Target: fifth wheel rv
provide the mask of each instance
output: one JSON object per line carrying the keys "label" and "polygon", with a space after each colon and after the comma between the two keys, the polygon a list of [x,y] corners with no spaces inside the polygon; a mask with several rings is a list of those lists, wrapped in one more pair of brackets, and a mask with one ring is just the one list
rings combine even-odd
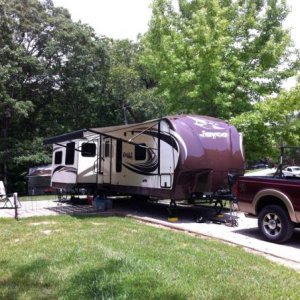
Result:
{"label": "fifth wheel rv", "polygon": [[235,127],[221,120],[211,117],[191,115],[180,115],[167,117],[142,123],[100,128],[89,128],[45,139],[44,144],[53,144],[52,176],[51,183],[53,188],[85,187],[96,193],[138,195],[162,199],[182,200],[228,188],[228,173],[241,173],[244,168],[244,161],[241,136],[237,131]]}

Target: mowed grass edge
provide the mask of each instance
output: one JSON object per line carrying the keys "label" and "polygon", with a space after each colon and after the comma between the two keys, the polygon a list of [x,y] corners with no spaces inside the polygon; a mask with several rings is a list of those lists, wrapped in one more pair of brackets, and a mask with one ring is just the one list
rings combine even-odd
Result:
{"label": "mowed grass edge", "polygon": [[300,274],[294,271],[271,262],[262,257],[249,253],[238,247],[215,241],[191,236],[181,232],[175,232],[142,224],[135,220],[117,217],[82,217],[59,216],[23,219],[19,221],[4,219],[0,219],[0,243],[1,247],[0,266],[0,299],[7,299],[281,299],[300,299]]}

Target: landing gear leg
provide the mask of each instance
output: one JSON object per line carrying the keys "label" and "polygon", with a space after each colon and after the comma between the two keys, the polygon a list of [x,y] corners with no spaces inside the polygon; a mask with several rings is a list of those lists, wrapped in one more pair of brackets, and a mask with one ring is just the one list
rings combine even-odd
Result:
{"label": "landing gear leg", "polygon": [[179,219],[175,216],[174,212],[174,208],[175,210],[177,206],[175,201],[172,198],[169,205],[169,207],[167,209],[169,216],[168,215],[168,220],[172,222],[175,222]]}
{"label": "landing gear leg", "polygon": [[216,215],[222,214],[221,213],[223,209],[223,204],[222,200],[216,200],[215,203],[214,208],[216,212]]}

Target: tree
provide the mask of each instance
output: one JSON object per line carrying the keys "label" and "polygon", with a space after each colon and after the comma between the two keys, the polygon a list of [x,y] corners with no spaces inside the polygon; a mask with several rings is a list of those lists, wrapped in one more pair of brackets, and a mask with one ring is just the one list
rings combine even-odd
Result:
{"label": "tree", "polygon": [[139,44],[128,40],[115,40],[117,41],[112,41],[110,49],[111,66],[109,72],[106,91],[107,95],[107,111],[111,111],[111,119],[116,125],[125,122],[141,122],[146,120],[160,117],[166,110],[166,109],[163,99],[155,94],[156,89],[152,89],[156,86],[151,85],[151,79],[143,67],[138,61],[141,50]]}
{"label": "tree", "polygon": [[264,158],[269,158],[270,160],[277,161],[279,153],[279,146],[283,145],[296,146],[300,146],[300,106],[299,102],[300,98],[300,84],[296,88],[288,92],[283,92],[274,98],[269,98],[254,105],[254,110],[251,112],[246,112],[236,117],[231,119],[231,121],[243,134],[247,160],[256,160]]}
{"label": "tree", "polygon": [[5,178],[8,174],[19,173],[30,165],[44,163],[50,161],[49,151],[42,146],[43,137],[49,136],[84,127],[95,125],[102,105],[102,99],[105,89],[107,76],[109,68],[109,57],[107,53],[107,49],[109,42],[107,38],[98,38],[90,27],[72,21],[66,9],[54,7],[52,1],[24,0],[0,0],[0,116],[1,122],[0,151],[0,171]]}
{"label": "tree", "polygon": [[130,94],[128,97],[128,103],[130,103],[130,107],[134,113],[136,120],[140,122],[153,119],[157,119],[167,115],[168,107],[166,102],[164,98],[157,92],[157,88],[151,88],[147,89],[143,88]]}
{"label": "tree", "polygon": [[288,13],[285,0],[190,0],[179,0],[177,10],[172,5],[172,0],[153,0],[153,14],[150,24],[150,28],[142,40],[144,48],[141,61],[148,69],[150,73],[159,84],[160,93],[169,101],[172,111],[191,112],[226,118],[226,119],[252,109],[252,104],[273,93],[279,92],[283,80],[292,76],[299,68],[299,57],[297,51],[293,48],[288,30],[283,29],[282,24]]}

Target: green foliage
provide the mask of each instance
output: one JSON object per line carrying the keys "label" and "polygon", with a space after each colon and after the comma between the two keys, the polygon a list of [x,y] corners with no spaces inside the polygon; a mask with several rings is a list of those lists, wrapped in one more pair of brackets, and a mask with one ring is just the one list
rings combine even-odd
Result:
{"label": "green foliage", "polygon": [[289,32],[281,26],[287,14],[285,1],[273,0],[265,1],[241,0],[243,1],[197,0],[190,1],[184,0],[178,0],[179,6],[176,10],[170,0],[154,0],[153,5],[153,14],[149,30],[142,40],[144,48],[141,61],[148,69],[150,73],[159,83],[160,93],[170,102],[172,111],[191,112],[226,118],[233,116],[252,109],[252,103],[259,101],[265,96],[280,90],[280,85],[283,80],[293,75],[298,67],[298,55],[291,43]]}
{"label": "green foliage", "polygon": [[134,113],[135,119],[137,121],[142,121],[154,119],[162,117],[166,115],[166,113],[169,109],[165,100],[158,92],[157,94],[157,88],[153,88],[149,89],[143,89],[135,92],[131,94],[128,98],[130,105],[130,107]]}
{"label": "green foliage", "polygon": [[[11,127],[23,128],[28,130],[22,132],[22,136],[27,137],[36,134],[33,130],[38,128],[40,137],[46,133],[51,134],[79,127],[91,119],[87,116],[93,112],[104,88],[109,66],[109,61],[106,49],[108,41],[96,37],[92,29],[88,26],[72,22],[67,11],[61,8],[55,8],[51,1],[40,2],[35,0],[27,1],[1,1],[1,19],[2,45],[0,77],[2,102],[1,107],[10,109],[13,115]],[[20,131],[17,137],[20,138]]]}
{"label": "green foliage", "polygon": [[17,166],[22,165],[27,162],[27,165],[32,165],[32,163],[39,165],[49,163],[49,152],[47,148],[43,145],[43,138],[39,137],[34,137],[28,140],[23,140],[21,141],[17,139],[14,141],[15,147],[13,147],[14,151],[11,163],[17,167]]}
{"label": "green foliage", "polygon": [[107,103],[108,111],[112,112],[111,122],[117,124],[124,123],[125,119],[124,112],[124,108],[126,111],[126,119],[130,122],[140,122],[150,119],[157,118],[166,113],[166,107],[162,98],[156,94],[156,89],[152,89],[155,85],[151,82],[151,78],[139,62],[139,57],[141,49],[139,44],[126,40],[117,40],[111,42],[110,50],[109,51],[111,59],[111,65],[108,77],[106,89]]}
{"label": "green foliage", "polygon": [[90,27],[72,21],[68,12],[61,8],[54,8],[52,1],[22,0],[0,0],[0,112],[1,127],[0,146],[0,173],[6,173],[8,165],[11,173],[23,173],[17,169],[51,161],[49,153],[42,146],[43,137],[56,134],[83,127],[87,127],[96,123],[98,110],[101,105],[101,97],[104,93],[105,85],[109,67],[109,60],[107,52],[108,39],[98,38]]}
{"label": "green foliage", "polygon": [[254,105],[254,111],[244,113],[230,120],[244,135],[244,142],[246,153],[247,160],[255,160],[263,158],[268,158],[278,162],[279,150],[279,146],[283,145],[296,146],[300,146],[300,86],[288,92],[283,92],[274,98],[269,98]]}

